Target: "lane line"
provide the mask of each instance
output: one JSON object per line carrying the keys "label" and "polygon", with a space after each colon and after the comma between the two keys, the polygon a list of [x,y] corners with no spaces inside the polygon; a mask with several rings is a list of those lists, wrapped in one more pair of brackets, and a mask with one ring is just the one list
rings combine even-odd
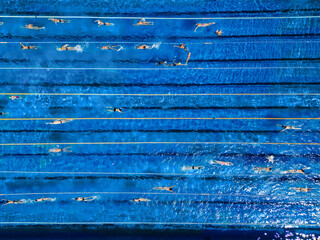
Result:
{"label": "lane line", "polygon": [[171,117],[165,118],[156,118],[158,117],[152,118],[75,118],[61,117],[57,117],[55,118],[0,118],[0,121],[13,121],[18,120],[16,121],[23,120],[29,120],[33,121],[38,120],[54,120],[58,119],[77,120],[319,120],[320,118],[250,118],[252,117],[246,118],[238,118],[234,117],[230,118],[222,117],[211,118],[207,117],[203,118],[199,117],[200,118],[183,118],[185,117],[177,118],[176,117],[170,118]]}
{"label": "lane line", "polygon": [[139,70],[152,71],[159,70],[163,71],[167,71],[174,70],[172,71],[185,70],[247,70],[268,69],[320,69],[320,67],[309,66],[291,67],[285,67],[275,66],[273,67],[216,67],[206,68],[200,67],[196,68],[180,67],[173,67],[155,68],[157,67],[151,68],[51,68],[29,67],[15,67],[17,68],[11,67],[1,67],[0,70],[105,70],[118,71],[122,70],[129,71],[141,71]]}
{"label": "lane line", "polygon": [[217,223],[195,222],[114,222],[110,221],[112,222],[0,222],[1,225],[196,225],[219,226],[239,226],[243,227],[248,226],[255,227],[253,226],[274,227],[281,227],[293,229],[293,228],[306,227],[319,227],[320,225],[320,224],[307,224],[285,223],[229,223],[225,222],[225,223],[221,222]]}
{"label": "lane line", "polygon": [[147,19],[158,20],[246,20],[261,19],[259,20],[266,19],[300,19],[311,18],[316,19],[320,18],[320,16],[282,16],[256,17],[227,17],[195,18],[181,18],[159,17],[147,17],[143,16],[139,17],[116,17],[88,16],[40,16],[32,15],[34,16],[27,15],[23,16],[19,15],[2,15],[0,18],[41,18],[58,18],[79,19],[139,19],[139,20],[143,18]]}
{"label": "lane line", "polygon": [[112,96],[302,96],[306,95],[315,96],[319,96],[320,94],[320,93],[180,93],[154,93],[150,94],[138,93],[0,93],[0,95],[29,95],[60,96]]}
{"label": "lane line", "polygon": [[[29,41],[20,41],[18,42],[11,41],[7,42],[0,42],[0,43],[11,44],[29,43],[34,44],[100,44],[104,43],[109,44],[154,44],[159,43],[165,45],[174,45],[181,44],[181,42],[161,42],[157,41],[151,42],[125,42],[103,41],[68,41],[70,42],[62,41],[51,41],[47,42]],[[275,43],[279,43],[277,44],[284,43],[320,43],[320,40],[315,40],[309,39],[311,40],[302,40],[298,41],[286,40],[281,41],[277,40],[273,41],[249,41],[245,42],[241,41],[229,42],[225,41],[225,42],[216,41],[212,42],[183,42],[187,45],[192,45],[223,44],[258,44]]]}
{"label": "lane line", "polygon": [[299,143],[275,142],[71,142],[69,143],[0,143],[0,146],[36,146],[57,145],[143,145],[154,144],[161,145],[159,144],[168,145],[172,144],[191,145],[202,145],[200,144],[209,145],[291,145],[312,146],[319,146],[320,144],[320,143],[312,143],[308,142],[304,143]]}

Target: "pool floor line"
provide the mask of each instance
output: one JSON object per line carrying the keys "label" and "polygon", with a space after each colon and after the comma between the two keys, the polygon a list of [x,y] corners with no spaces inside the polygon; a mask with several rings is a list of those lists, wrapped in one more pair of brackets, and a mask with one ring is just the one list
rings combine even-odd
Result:
{"label": "pool floor line", "polygon": [[31,95],[57,96],[112,96],[302,96],[306,95],[315,96],[319,96],[320,94],[320,93],[148,93],[150,94],[144,93],[42,93],[38,92],[40,93],[0,93],[0,95],[22,95],[26,96]]}
{"label": "pool floor line", "polygon": [[[132,173],[128,172],[57,172],[35,171],[0,171],[0,174],[51,174],[72,175],[153,175],[162,176],[160,175],[169,176],[197,176],[204,177],[225,176],[236,176],[234,177],[240,176],[255,177],[259,176],[264,177],[271,177],[289,175],[285,173],[275,173],[269,174],[265,173],[257,174],[217,174],[211,173],[213,174],[208,174],[186,173],[166,173],[156,172],[152,173],[148,172],[145,173],[141,172]],[[290,175],[301,175],[301,173],[290,173]],[[315,175],[317,174],[313,174],[311,175]],[[219,165],[214,165],[217,166]]]}
{"label": "pool floor line", "polygon": [[101,67],[95,68],[54,68],[46,67],[48,68],[32,67],[18,67],[14,68],[6,67],[0,67],[0,70],[76,70],[74,71],[83,70],[100,70],[121,71],[154,71],[158,70],[163,71],[167,71],[196,70],[249,70],[270,69],[320,69],[320,67],[308,66],[303,66],[297,67],[293,66],[289,67],[273,66],[275,67],[212,67],[208,68],[202,67],[193,68],[183,67],[173,67],[155,68],[157,67],[149,68],[105,68]]}
{"label": "pool floor line", "polygon": [[231,223],[223,222],[216,223],[196,222],[114,222],[109,222],[0,222],[0,225],[201,225],[206,226],[224,226],[247,227],[245,226],[252,227],[284,227],[285,229],[290,228],[288,229],[293,229],[301,227],[319,227],[320,224],[306,224],[284,223],[235,223],[229,222]]}
{"label": "pool floor line", "polygon": [[319,146],[320,144],[320,143],[311,143],[309,142],[303,143],[295,142],[297,143],[279,142],[74,142],[66,143],[60,142],[62,143],[0,143],[0,146],[35,146],[56,145],[147,145],[151,144],[162,145],[169,145],[173,144],[180,145],[178,144],[185,145],[203,145],[201,144],[208,145],[292,145],[313,146]]}
{"label": "pool floor line", "polygon": [[[32,15],[2,15],[0,18],[58,18],[79,19],[135,19],[139,20],[143,18],[145,19],[156,20],[250,20],[257,19],[255,20],[272,19],[294,19],[315,18],[320,18],[320,16],[311,15],[301,16],[285,16],[279,17],[281,16],[259,17],[218,17],[196,18],[186,18],[180,17],[182,18],[172,17],[173,18],[167,17],[148,17],[144,16],[136,17],[116,17],[108,16],[110,17],[98,16],[60,16]],[[145,27],[147,26],[143,26],[141,27]]]}
{"label": "pool floor line", "polygon": [[126,117],[120,118],[74,118],[58,117],[56,118],[0,118],[0,121],[34,121],[55,120],[59,119],[72,120],[320,120],[320,118],[251,118],[221,118],[222,117],[212,118],[207,117],[205,118],[195,118],[185,117],[187,118],[181,117],[182,118],[176,117],[169,117],[165,118],[165,117],[160,118],[154,117],[156,118],[124,118]]}

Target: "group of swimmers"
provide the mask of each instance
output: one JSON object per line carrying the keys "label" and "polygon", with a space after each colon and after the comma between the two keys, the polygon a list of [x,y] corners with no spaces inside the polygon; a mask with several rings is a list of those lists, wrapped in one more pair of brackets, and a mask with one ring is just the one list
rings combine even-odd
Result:
{"label": "group of swimmers", "polygon": [[[137,24],[133,24],[133,26],[150,26],[154,25],[154,23],[150,21],[146,21],[146,20],[147,19],[143,18],[136,23]],[[211,22],[209,23],[196,23],[196,28],[195,26],[194,32],[196,32],[198,28],[203,27],[201,28],[208,27],[215,24],[215,22]],[[61,19],[55,18],[50,18],[47,20],[51,21],[56,24],[61,23],[69,23],[72,21],[70,20]],[[24,28],[32,30],[41,30],[46,28],[42,26],[43,27],[36,26],[32,24],[28,24],[24,26],[21,27]],[[99,20],[95,20],[94,23],[95,21],[98,25],[98,27],[105,26],[114,26],[114,23],[106,22]],[[223,32],[221,31],[223,30],[216,30],[215,33],[219,36],[221,36]],[[0,21],[0,25],[2,25],[5,23],[1,22]]]}
{"label": "group of swimmers", "polygon": [[[15,204],[24,204],[28,202],[25,200],[12,200],[2,199],[3,202],[4,200],[4,204],[2,205]],[[82,202],[89,202],[94,200],[98,197],[97,196],[94,196],[90,197],[81,197],[73,198],[71,199],[77,201]],[[34,202],[53,202],[57,199],[55,198],[37,198],[39,199],[35,199]]]}

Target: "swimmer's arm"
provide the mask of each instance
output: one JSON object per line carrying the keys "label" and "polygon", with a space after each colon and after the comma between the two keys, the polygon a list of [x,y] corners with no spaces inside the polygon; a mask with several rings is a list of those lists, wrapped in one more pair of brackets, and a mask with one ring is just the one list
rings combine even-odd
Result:
{"label": "swimmer's arm", "polygon": [[194,31],[195,33],[196,31],[199,26],[197,23],[197,26]]}
{"label": "swimmer's arm", "polygon": [[67,48],[65,47],[69,46],[69,44],[66,44],[60,48]]}

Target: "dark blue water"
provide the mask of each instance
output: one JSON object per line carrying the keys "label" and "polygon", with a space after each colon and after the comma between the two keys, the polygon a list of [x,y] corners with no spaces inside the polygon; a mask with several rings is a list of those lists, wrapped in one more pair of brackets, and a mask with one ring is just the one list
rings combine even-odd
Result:
{"label": "dark blue water", "polygon": [[[316,239],[319,235],[320,217],[319,189],[320,171],[319,159],[320,57],[320,3],[316,1],[192,1],[186,0],[166,1],[10,1],[0,2],[0,75],[0,112],[7,113],[0,116],[0,186],[3,199],[0,214],[1,238],[59,239],[64,238],[100,239],[107,236],[111,239]],[[156,66],[159,61],[184,63],[191,52],[188,65],[174,66]],[[71,22],[57,25],[48,20],[52,15]],[[150,26],[133,26],[143,17],[154,23]],[[214,25],[194,31],[196,23],[207,23],[215,21]],[[47,124],[56,119],[70,119],[74,121],[57,125]],[[94,201],[78,202],[73,198],[94,196]],[[78,51],[58,51],[65,44],[75,47]],[[100,50],[107,45],[121,47],[120,51]],[[36,50],[21,50],[20,44],[37,46]],[[255,167],[272,167],[272,172],[255,171]],[[123,108],[123,113],[109,112],[106,107]],[[53,148],[67,148],[73,152],[49,152]],[[34,30],[22,28],[30,23],[44,29]],[[302,129],[282,131],[283,125],[295,126]],[[115,25],[97,27],[97,19]],[[294,169],[305,169],[305,174],[285,172]],[[24,204],[5,204],[7,199],[20,201]],[[188,51],[173,47],[185,42]],[[136,49],[143,43],[153,48],[145,50]],[[173,186],[173,192],[153,189]],[[215,161],[231,162],[231,166],[218,165]],[[295,188],[311,188],[309,192],[297,192]],[[50,202],[35,202],[39,198],[51,198]],[[148,202],[132,202],[138,198],[147,198]],[[214,31],[221,29],[224,33],[219,38]],[[274,155],[274,163],[266,158]],[[202,169],[189,169],[200,165]],[[13,95],[20,99],[9,99]]]}

